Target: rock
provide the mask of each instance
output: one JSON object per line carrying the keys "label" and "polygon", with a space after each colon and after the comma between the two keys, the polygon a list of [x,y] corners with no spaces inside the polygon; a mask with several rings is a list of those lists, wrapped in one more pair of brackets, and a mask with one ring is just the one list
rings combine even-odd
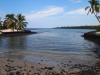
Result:
{"label": "rock", "polygon": [[54,67],[46,67],[43,69],[53,70]]}
{"label": "rock", "polygon": [[93,40],[97,39],[100,39],[100,32],[92,31],[90,32],[84,33],[83,36],[84,38],[89,39],[95,39]]}

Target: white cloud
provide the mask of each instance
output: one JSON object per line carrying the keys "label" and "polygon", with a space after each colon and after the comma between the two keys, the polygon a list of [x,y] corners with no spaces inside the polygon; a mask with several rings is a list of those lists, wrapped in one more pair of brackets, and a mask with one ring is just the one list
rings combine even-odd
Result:
{"label": "white cloud", "polygon": [[26,18],[29,20],[31,20],[43,18],[51,16],[57,15],[64,12],[64,8],[60,7],[48,7],[48,8],[35,12],[30,13],[26,14]]}
{"label": "white cloud", "polygon": [[66,14],[71,15],[76,15],[74,14],[79,15],[86,15],[87,12],[86,12],[84,8],[80,8],[80,9],[73,10],[66,13]]}
{"label": "white cloud", "polygon": [[79,3],[82,1],[80,0],[71,0],[78,3]]}

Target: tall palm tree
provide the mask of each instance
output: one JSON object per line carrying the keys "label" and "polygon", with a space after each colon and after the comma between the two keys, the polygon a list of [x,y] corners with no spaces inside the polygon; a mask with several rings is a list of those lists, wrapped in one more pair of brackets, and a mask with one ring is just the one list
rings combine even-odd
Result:
{"label": "tall palm tree", "polygon": [[100,11],[100,4],[99,0],[91,0],[87,1],[90,3],[90,6],[88,6],[84,9],[87,10],[88,10],[88,15],[90,13],[95,15],[95,16],[99,23],[100,23],[100,15],[99,17]]}
{"label": "tall palm tree", "polygon": [[21,15],[23,14],[19,14],[16,16],[17,22],[17,30],[24,30],[24,29],[27,25],[28,22],[26,22],[25,16]]}

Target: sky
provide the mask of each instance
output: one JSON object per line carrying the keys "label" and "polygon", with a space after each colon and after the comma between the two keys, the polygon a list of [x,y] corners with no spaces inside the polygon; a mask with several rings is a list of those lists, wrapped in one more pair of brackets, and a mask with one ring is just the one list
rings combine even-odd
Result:
{"label": "sky", "polygon": [[3,17],[7,14],[13,14],[11,13],[17,14],[21,13],[22,14],[25,16],[28,23],[27,27],[28,26],[29,28],[33,27],[31,28],[50,28],[54,27],[69,26],[73,26],[90,25],[97,25],[98,23],[98,22],[94,16],[95,15],[87,15],[87,12],[85,11],[85,7],[89,5],[88,0],[1,0],[0,3],[0,17],[5,18]]}

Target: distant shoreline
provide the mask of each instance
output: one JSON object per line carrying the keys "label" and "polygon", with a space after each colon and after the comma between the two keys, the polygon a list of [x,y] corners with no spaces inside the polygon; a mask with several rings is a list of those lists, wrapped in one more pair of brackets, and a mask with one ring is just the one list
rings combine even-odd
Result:
{"label": "distant shoreline", "polygon": [[53,29],[95,29],[99,26],[71,26],[69,27],[56,27]]}

